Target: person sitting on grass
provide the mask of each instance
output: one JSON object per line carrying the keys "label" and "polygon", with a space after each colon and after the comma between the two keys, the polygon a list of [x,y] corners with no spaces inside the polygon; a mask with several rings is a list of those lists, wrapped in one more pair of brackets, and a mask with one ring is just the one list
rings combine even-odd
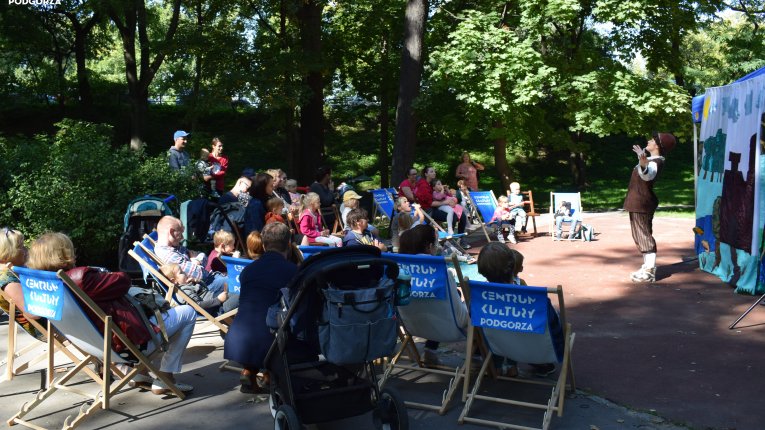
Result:
{"label": "person sitting on grass", "polygon": [[343,246],[366,245],[371,245],[376,247],[385,252],[387,249],[386,245],[373,236],[367,229],[368,223],[368,213],[362,208],[358,208],[350,211],[347,216],[349,230],[343,239]]}
{"label": "person sitting on grass", "polygon": [[173,263],[164,265],[159,269],[165,277],[172,282],[192,300],[204,309],[211,309],[220,307],[228,298],[228,291],[223,291],[216,296],[213,292],[208,290],[206,286],[201,281],[190,279],[180,268],[178,264]]}

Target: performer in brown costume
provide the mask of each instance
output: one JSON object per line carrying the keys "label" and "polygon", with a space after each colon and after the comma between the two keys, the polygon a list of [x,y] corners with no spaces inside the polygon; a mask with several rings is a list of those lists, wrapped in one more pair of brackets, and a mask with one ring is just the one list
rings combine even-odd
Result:
{"label": "performer in brown costume", "polygon": [[639,145],[634,145],[632,149],[638,155],[638,165],[633,169],[623,209],[629,212],[632,236],[639,250],[643,255],[643,264],[640,269],[630,275],[632,282],[654,282],[656,273],[656,242],[652,235],[652,223],[655,211],[658,205],[658,199],[653,190],[656,179],[663,168],[665,160],[664,156],[676,146],[676,139],[671,133],[654,133],[652,138],[643,150]]}

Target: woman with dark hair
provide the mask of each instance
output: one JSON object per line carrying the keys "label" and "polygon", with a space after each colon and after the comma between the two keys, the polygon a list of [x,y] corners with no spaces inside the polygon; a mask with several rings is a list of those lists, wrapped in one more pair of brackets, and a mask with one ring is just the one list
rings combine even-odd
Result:
{"label": "woman with dark hair", "polygon": [[[401,236],[399,251],[400,254],[424,255],[433,255],[436,249],[436,231],[431,225],[419,225],[405,231]],[[448,268],[448,283],[449,293],[451,297],[452,309],[454,313],[455,320],[460,327],[466,328],[468,321],[468,311],[461,293],[456,282],[457,276],[453,268]],[[431,340],[426,340],[423,351],[423,360],[426,365],[435,365],[439,364],[439,359],[437,353],[439,342]],[[411,311],[416,304],[407,310]],[[427,305],[426,300],[423,304]]]}
{"label": "woman with dark hair", "polygon": [[[440,210],[433,210],[439,206],[449,204],[446,200],[438,201],[434,201],[433,196],[433,188],[431,184],[436,178],[436,172],[434,166],[426,166],[422,172],[422,176],[417,182],[415,189],[415,196],[423,211],[427,212],[435,221],[443,222],[447,220],[447,213]],[[467,216],[463,213],[458,219],[458,227],[457,232],[461,234],[465,232]],[[460,239],[460,246],[465,249],[472,248],[464,240]]]}
{"label": "woman with dark hair", "polygon": [[252,185],[249,190],[250,194],[252,198],[247,206],[245,216],[245,225],[244,229],[245,236],[254,231],[260,231],[265,224],[266,204],[267,200],[273,197],[273,177],[266,173],[257,173],[252,180]]}

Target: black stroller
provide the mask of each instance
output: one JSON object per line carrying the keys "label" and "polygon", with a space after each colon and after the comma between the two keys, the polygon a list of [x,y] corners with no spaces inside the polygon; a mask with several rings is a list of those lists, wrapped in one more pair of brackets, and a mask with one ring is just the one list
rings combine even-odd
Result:
{"label": "black stroller", "polygon": [[344,248],[329,249],[308,258],[288,286],[282,289],[282,303],[269,313],[269,326],[277,326],[275,339],[263,363],[270,374],[271,409],[275,419],[275,429],[297,430],[304,424],[322,423],[361,415],[371,411],[377,428],[408,430],[408,418],[405,406],[398,393],[390,388],[379,390],[373,360],[393,354],[397,339],[397,329],[394,306],[398,288],[398,266],[394,261],[381,258],[379,249],[371,246],[356,246]]}

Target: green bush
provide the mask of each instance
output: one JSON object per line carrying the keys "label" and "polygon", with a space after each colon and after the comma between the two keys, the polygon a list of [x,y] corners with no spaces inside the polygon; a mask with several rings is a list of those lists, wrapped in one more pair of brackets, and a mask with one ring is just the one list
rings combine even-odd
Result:
{"label": "green bush", "polygon": [[0,141],[0,155],[2,171],[0,175],[0,194],[6,203],[0,213],[1,225],[10,225],[33,238],[47,231],[59,231],[67,233],[76,245],[80,264],[113,266],[117,256],[118,241],[123,229],[124,214],[130,200],[145,194],[164,192],[175,194],[179,202],[199,195],[200,184],[190,172],[175,172],[169,169],[165,154],[153,157],[131,151],[127,146],[113,147],[111,143],[112,130],[110,126],[66,119],[56,124],[58,130],[54,137],[38,136],[32,139],[14,138]]}

